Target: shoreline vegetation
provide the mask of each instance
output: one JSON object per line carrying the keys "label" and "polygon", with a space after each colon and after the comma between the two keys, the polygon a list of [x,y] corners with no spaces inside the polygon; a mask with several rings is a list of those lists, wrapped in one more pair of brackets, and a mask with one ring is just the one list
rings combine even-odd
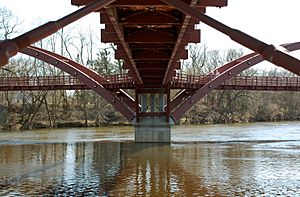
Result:
{"label": "shoreline vegetation", "polygon": [[[88,126],[87,124],[86,126],[84,121],[67,121],[63,122],[59,122],[56,127],[50,127],[46,125],[48,124],[41,122],[34,122],[31,128],[24,128],[19,124],[11,125],[13,124],[0,125],[0,131],[24,131],[28,130],[47,129],[54,129],[73,128],[87,128],[92,127],[90,128],[101,127],[121,127],[119,126],[125,127],[129,127],[133,125],[129,122],[113,122],[109,124],[103,124],[99,125],[94,122],[88,122]],[[242,122],[226,123],[222,123],[221,124],[230,125],[240,124],[255,123],[267,123],[292,122],[296,122],[300,120],[294,120],[290,121],[288,120],[284,120],[282,121],[267,121],[247,122]],[[188,124],[183,123],[179,124],[177,123],[173,125],[185,125],[189,126],[208,125],[212,125],[219,124],[221,123],[211,123],[194,124],[186,123]]]}
{"label": "shoreline vegetation", "polygon": [[[61,121],[57,121],[55,126],[50,126],[48,121],[35,121],[30,124],[30,126],[24,126],[16,122],[14,123],[10,122],[8,123],[0,124],[0,131],[17,131],[41,129],[49,129],[70,128],[79,128],[100,127],[118,127],[122,126],[127,127],[133,125],[129,122],[124,120],[122,121],[108,122],[100,122],[100,123],[95,121],[89,120],[87,122],[84,120],[59,120]],[[300,119],[284,120],[278,120],[280,119],[273,120],[267,119],[269,120],[251,121],[244,121],[222,122],[210,122],[192,123],[190,120],[182,119],[180,123],[176,123],[173,125],[191,125],[189,126],[198,125],[204,125],[225,124],[229,125],[232,124],[239,124],[256,123],[260,123],[258,122],[264,123],[287,122],[300,121]]]}

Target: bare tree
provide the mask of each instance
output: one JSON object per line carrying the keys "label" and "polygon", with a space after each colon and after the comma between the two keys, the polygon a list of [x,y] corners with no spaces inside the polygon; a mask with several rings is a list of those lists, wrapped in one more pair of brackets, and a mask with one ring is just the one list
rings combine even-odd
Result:
{"label": "bare tree", "polygon": [[12,12],[4,7],[1,7],[0,5],[0,39],[7,39],[11,37],[13,35],[18,32],[18,30],[20,23],[17,17],[12,14]]}

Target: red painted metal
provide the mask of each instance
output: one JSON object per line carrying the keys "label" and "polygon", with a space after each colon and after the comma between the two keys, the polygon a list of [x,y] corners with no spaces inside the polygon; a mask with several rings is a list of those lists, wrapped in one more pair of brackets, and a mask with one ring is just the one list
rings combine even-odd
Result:
{"label": "red painted metal", "polygon": [[109,4],[116,0],[99,0],[92,2],[83,8],[82,8],[58,20],[53,22],[49,22],[37,28],[19,36],[11,40],[5,40],[0,43],[0,67],[1,67],[8,63],[8,59],[17,54],[21,50],[42,39],[53,34],[58,30],[66,26],[88,14],[94,11],[96,11]]}
{"label": "red painted metal", "polygon": [[29,47],[21,51],[21,52],[28,55],[48,63],[64,71],[77,78],[88,86],[94,91],[100,95],[108,102],[113,106],[129,120],[130,120],[134,117],[134,113],[128,108],[125,103],[110,92],[109,90],[105,89],[101,83],[103,78],[98,75],[95,75],[93,71],[87,71],[87,68],[71,60],[61,56],[57,54],[53,55],[53,53],[42,49],[38,49],[35,47]]}
{"label": "red painted metal", "polygon": [[[227,70],[248,59],[257,55],[257,53],[250,53],[228,63],[212,71],[205,76],[199,78],[198,80],[198,84],[194,83],[193,86],[197,89],[198,89],[202,86],[204,82],[207,82],[211,80],[214,75],[214,73],[217,73],[221,74]],[[186,89],[182,91],[172,99],[170,105],[171,111],[172,111],[177,107],[185,100],[193,94],[195,93],[195,91],[191,91]],[[183,84],[182,76],[179,75],[174,78],[173,77],[172,85],[173,83],[172,88],[190,88]],[[280,45],[288,50],[297,50],[297,45],[289,44]],[[176,80],[176,77],[181,79],[182,80]],[[175,84],[177,83],[180,81],[180,84]]]}
{"label": "red painted metal", "polygon": [[[263,55],[256,54],[256,55],[251,57],[246,60],[243,61],[228,69],[221,74],[215,77],[205,85],[194,93],[190,98],[186,100],[178,107],[172,112],[172,116],[175,121],[179,121],[180,119],[186,112],[189,109],[195,104],[202,98],[230,78],[255,65],[263,61],[265,59],[261,56]],[[290,51],[300,49],[300,44],[299,42],[297,43],[292,43],[285,45],[284,46]],[[287,68],[290,65],[286,65]]]}
{"label": "red painted metal", "polygon": [[[174,73],[174,69],[180,69],[180,62],[177,60],[187,58],[187,53],[184,47],[191,42],[200,42],[200,30],[195,30],[193,25],[199,22],[199,20],[192,19],[174,8],[158,0],[136,1],[122,1],[117,1],[106,8],[100,10],[100,21],[105,24],[105,29],[101,31],[102,41],[107,42],[112,42],[116,44],[118,48],[115,57],[124,60],[123,68],[130,69],[129,73],[134,76],[136,72],[139,74],[143,83],[137,83],[146,87],[158,89],[166,87],[167,83],[163,85],[163,80],[167,74],[169,82]],[[207,1],[185,0],[184,1],[195,6],[200,12],[205,12],[205,6],[227,5],[227,1],[222,0],[216,1]],[[89,1],[83,1],[73,0],[72,3],[78,5],[83,5]],[[136,69],[132,69],[132,65],[135,65]]]}
{"label": "red painted metal", "polygon": [[[115,10],[112,9],[112,8],[109,8],[105,9],[110,22],[112,25],[116,33],[115,35],[121,43],[121,45],[118,45],[122,47],[117,50],[122,50],[126,52],[126,54],[127,58],[125,59],[127,63],[127,65],[129,64],[132,71],[132,74],[135,80],[138,84],[143,84],[142,78],[141,77],[136,67],[136,65],[132,58],[132,55],[129,50],[128,47],[127,42],[126,44],[125,39],[121,28],[120,27],[119,22],[116,20],[115,15],[116,15]],[[103,16],[103,13],[102,14]]]}
{"label": "red painted metal", "polygon": [[[185,90],[181,90],[178,94],[174,96],[172,100],[170,102],[170,111],[172,111],[178,106],[185,100],[192,95],[195,91],[190,91],[192,90],[183,89]],[[179,87],[179,82],[175,84],[175,86]],[[173,88],[173,85],[172,86]]]}
{"label": "red painted metal", "polygon": [[[113,3],[112,4],[112,5],[119,6],[128,6],[126,7],[133,6],[160,6],[167,5],[159,0],[119,0]],[[211,6],[220,7],[227,6],[228,3],[227,0],[202,0],[198,3],[200,4],[196,7],[202,7]],[[85,5],[95,0],[73,0],[71,1],[73,5]],[[188,0],[182,0],[187,3],[190,1]]]}
{"label": "red painted metal", "polygon": [[[177,54],[180,50],[181,46],[181,42],[182,42],[187,31],[189,25],[193,26],[194,25],[196,21],[192,21],[190,16],[188,15],[186,15],[184,19],[184,21],[177,39],[176,44],[173,51],[172,55],[167,67],[163,81],[163,85],[166,85],[170,80],[172,76],[174,68],[174,63],[179,59],[175,59]],[[190,5],[194,5],[198,3],[198,1],[196,0],[192,0]],[[191,28],[194,29],[194,27]]]}
{"label": "red painted metal", "polygon": [[300,60],[291,56],[272,45],[269,45],[253,37],[252,37],[245,33],[235,29],[231,28],[208,16],[191,7],[187,4],[179,0],[161,0],[169,5],[173,6],[180,10],[186,14],[189,15],[198,20],[229,36],[233,40],[258,53],[262,55],[265,60],[269,61],[274,64],[282,67],[287,69],[292,72],[300,75]]}
{"label": "red painted metal", "polygon": [[[217,73],[221,74],[225,71],[243,61],[247,59],[256,55],[256,53],[253,53],[246,55],[239,58],[220,67],[212,71],[204,78],[200,80],[199,78],[199,83],[202,81],[210,80],[210,75],[214,75],[212,74]],[[183,90],[172,99],[170,103],[170,108],[172,112],[179,104],[180,104],[191,95],[195,92],[193,91]],[[172,84],[175,84],[176,87],[179,87],[179,84],[177,84],[175,83],[180,81],[176,81],[176,77],[175,76],[175,81],[173,78]],[[176,76],[178,77],[180,77],[181,76]]]}
{"label": "red painted metal", "polygon": [[[0,78],[0,91],[22,91],[20,90],[28,91],[45,90],[43,91],[52,90],[88,90],[92,89],[83,82],[72,76],[67,75],[65,76],[56,76],[34,77],[4,77]],[[218,86],[215,90],[253,90],[276,91],[300,91],[300,77],[278,77],[246,76],[235,76]],[[203,80],[199,81],[198,78],[207,79],[208,77],[204,75],[203,76],[181,75],[175,78],[179,79],[177,83],[170,86],[170,88],[174,89],[187,88],[181,91],[185,92],[175,96],[175,98],[181,97],[181,99],[173,100],[170,104],[171,109],[173,109],[190,96],[197,90],[207,84],[211,80]],[[114,84],[101,84],[107,89],[124,101],[134,112],[135,110],[135,101],[124,91],[117,88],[124,86],[122,79],[116,79]],[[167,86],[164,93],[168,93],[168,88]],[[139,94],[143,93],[146,90],[140,90]],[[150,93],[154,93],[159,94],[159,91],[154,91]],[[133,85],[130,89],[136,89]],[[167,111],[167,106],[165,106],[165,111]],[[187,79],[195,79],[191,80],[187,81]],[[149,91],[145,92],[149,94]]]}
{"label": "red painted metal", "polygon": [[123,90],[118,90],[116,93],[120,99],[121,98],[127,105],[128,106],[134,111],[136,111],[136,109],[135,100],[127,93]]}
{"label": "red painted metal", "polygon": [[0,80],[0,91],[20,91],[25,90],[23,91],[50,90],[74,90],[89,89],[85,84],[81,82],[77,79],[71,76],[48,76],[44,77],[1,77]]}

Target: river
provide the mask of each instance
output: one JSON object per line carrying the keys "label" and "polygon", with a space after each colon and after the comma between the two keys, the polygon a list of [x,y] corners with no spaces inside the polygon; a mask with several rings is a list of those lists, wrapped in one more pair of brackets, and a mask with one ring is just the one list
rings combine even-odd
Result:
{"label": "river", "polygon": [[219,125],[189,126],[177,126],[172,129],[172,144],[133,143],[133,127],[105,127],[101,128],[41,130],[14,132],[0,132],[0,196],[146,196],[300,196],[300,122],[284,122],[280,123],[266,123]]}

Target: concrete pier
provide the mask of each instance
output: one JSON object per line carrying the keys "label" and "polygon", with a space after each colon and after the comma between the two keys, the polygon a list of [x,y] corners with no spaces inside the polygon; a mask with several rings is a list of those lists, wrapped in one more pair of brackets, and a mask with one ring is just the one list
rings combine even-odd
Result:
{"label": "concrete pier", "polygon": [[0,106],[0,125],[5,124],[7,122],[7,118],[8,114],[7,108],[1,105]]}
{"label": "concrete pier", "polygon": [[141,117],[137,123],[136,122],[132,125],[135,127],[135,142],[142,142],[161,143],[170,143],[171,141],[171,127],[173,123],[173,121],[167,121],[165,117]]}

